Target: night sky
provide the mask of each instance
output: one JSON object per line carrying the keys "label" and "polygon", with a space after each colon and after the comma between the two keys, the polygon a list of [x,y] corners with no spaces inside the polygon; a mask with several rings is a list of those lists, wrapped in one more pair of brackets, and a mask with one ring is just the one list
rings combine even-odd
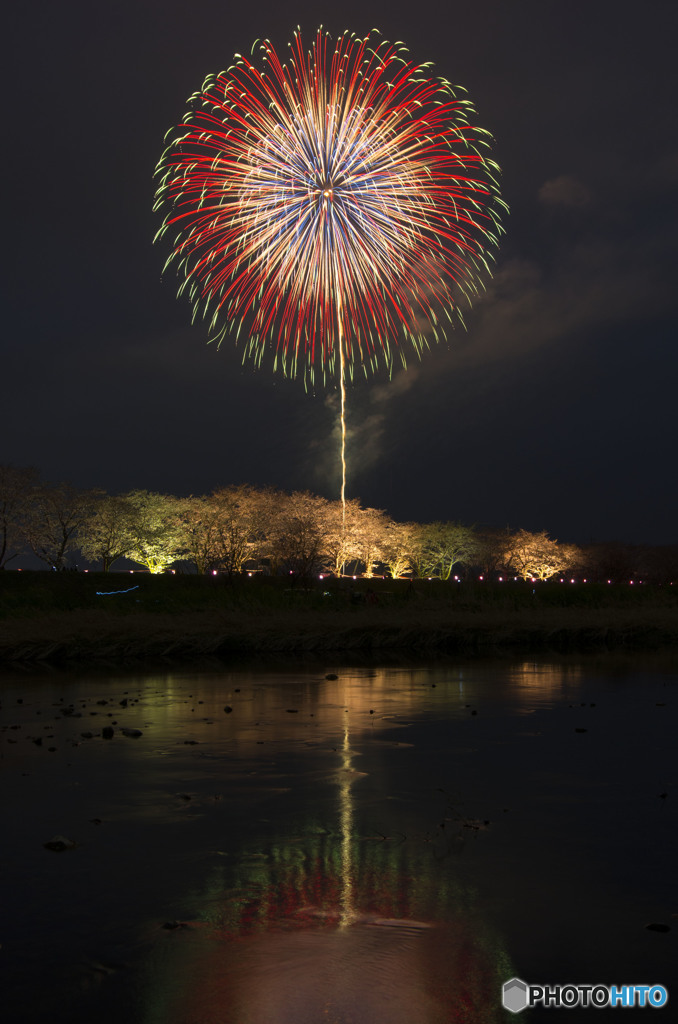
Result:
{"label": "night sky", "polygon": [[4,23],[4,290],[0,462],[36,466],[44,479],[117,492],[140,487],[184,495],[242,482],[339,496],[336,389],[307,394],[301,382],[275,378],[269,364],[256,372],[228,339],[218,351],[202,322],[191,328],[189,304],[175,298],[176,278],[160,274],[168,249],[151,243],[160,219],[152,213],[154,172],[166,131],[183,116],[187,98],[211,71],[220,70],[265,35],[282,49],[299,23],[308,42],[320,23],[333,32],[379,29],[387,39],[405,41],[414,59],[434,61],[436,73],[468,88],[481,124],[495,135],[494,157],[502,167],[502,195],[512,209],[487,295],[465,318],[467,324],[407,371],[349,389],[348,494],[401,520],[455,519],[465,523],[542,530],[563,541],[616,540],[653,543],[678,542],[678,488],[676,482],[678,290],[676,286],[678,187],[676,20],[674,2],[477,0],[473,3],[349,0],[340,4],[218,3],[213,0],[123,0],[111,5],[41,2],[14,6]]}

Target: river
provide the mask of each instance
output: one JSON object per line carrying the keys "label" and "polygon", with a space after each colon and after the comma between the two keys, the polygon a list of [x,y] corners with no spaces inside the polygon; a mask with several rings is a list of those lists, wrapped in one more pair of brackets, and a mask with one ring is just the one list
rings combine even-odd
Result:
{"label": "river", "polygon": [[669,1004],[655,1012],[669,1020],[678,1000],[678,667],[675,656],[610,654],[589,657],[348,663],[344,660],[235,663],[0,674],[3,842],[1,959],[3,1022],[71,1024],[350,1024],[490,1024],[507,1020],[552,1021],[554,1011],[536,1007],[516,1017],[501,1008],[501,985],[514,976],[530,984],[661,984],[669,990]]}

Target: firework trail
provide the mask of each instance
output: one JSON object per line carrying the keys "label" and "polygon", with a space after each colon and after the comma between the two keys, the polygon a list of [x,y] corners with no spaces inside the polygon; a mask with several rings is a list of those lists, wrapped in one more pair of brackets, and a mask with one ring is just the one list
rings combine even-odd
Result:
{"label": "firework trail", "polygon": [[303,375],[306,386],[338,377],[342,399],[342,501],[345,493],[345,380],[357,373],[367,375],[382,367],[390,374],[394,363],[445,337],[444,323],[460,316],[459,301],[476,295],[501,230],[497,167],[488,155],[490,135],[472,123],[476,114],[464,91],[430,75],[430,65],[413,63],[402,44],[390,44],[374,32],[364,39],[346,33],[335,40],[321,29],[307,52],[297,31],[284,64],[268,40],[257,44],[259,64],[237,54],[231,68],[207,78],[180,125],[170,131],[157,171],[156,207],[164,218],[157,238],[170,238],[172,249],[166,265],[174,267],[197,316],[207,319],[212,340],[220,343],[229,332],[246,337],[244,356],[259,365],[269,349],[275,366],[289,376]]}

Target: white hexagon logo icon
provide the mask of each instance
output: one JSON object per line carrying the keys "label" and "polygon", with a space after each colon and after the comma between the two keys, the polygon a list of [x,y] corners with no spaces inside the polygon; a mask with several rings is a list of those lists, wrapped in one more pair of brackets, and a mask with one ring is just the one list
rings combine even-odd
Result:
{"label": "white hexagon logo icon", "polygon": [[525,1009],[528,1005],[528,985],[520,979],[516,978],[512,978],[503,985],[502,996],[503,1007],[513,1013],[518,1013]]}

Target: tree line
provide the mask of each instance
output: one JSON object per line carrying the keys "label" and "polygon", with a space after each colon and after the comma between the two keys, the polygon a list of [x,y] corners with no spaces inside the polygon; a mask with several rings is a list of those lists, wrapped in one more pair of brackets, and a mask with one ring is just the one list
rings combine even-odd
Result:
{"label": "tree line", "polygon": [[203,574],[216,571],[234,575],[249,571],[262,571],[275,575],[291,572],[303,577],[320,574],[404,577],[546,580],[566,574],[578,579],[669,582],[678,577],[678,546],[661,547],[615,544],[572,545],[552,540],[546,532],[479,528],[448,520],[429,523],[397,522],[383,510],[362,507],[358,500],[332,501],[308,492],[288,492],[243,484],[221,487],[209,495],[181,497],[138,489],[114,496],[99,489],[82,490],[67,483],[45,483],[34,468],[0,465],[0,569],[4,569],[19,555],[30,551],[55,571],[75,567],[78,557],[107,572],[125,558],[155,574],[175,567]]}

